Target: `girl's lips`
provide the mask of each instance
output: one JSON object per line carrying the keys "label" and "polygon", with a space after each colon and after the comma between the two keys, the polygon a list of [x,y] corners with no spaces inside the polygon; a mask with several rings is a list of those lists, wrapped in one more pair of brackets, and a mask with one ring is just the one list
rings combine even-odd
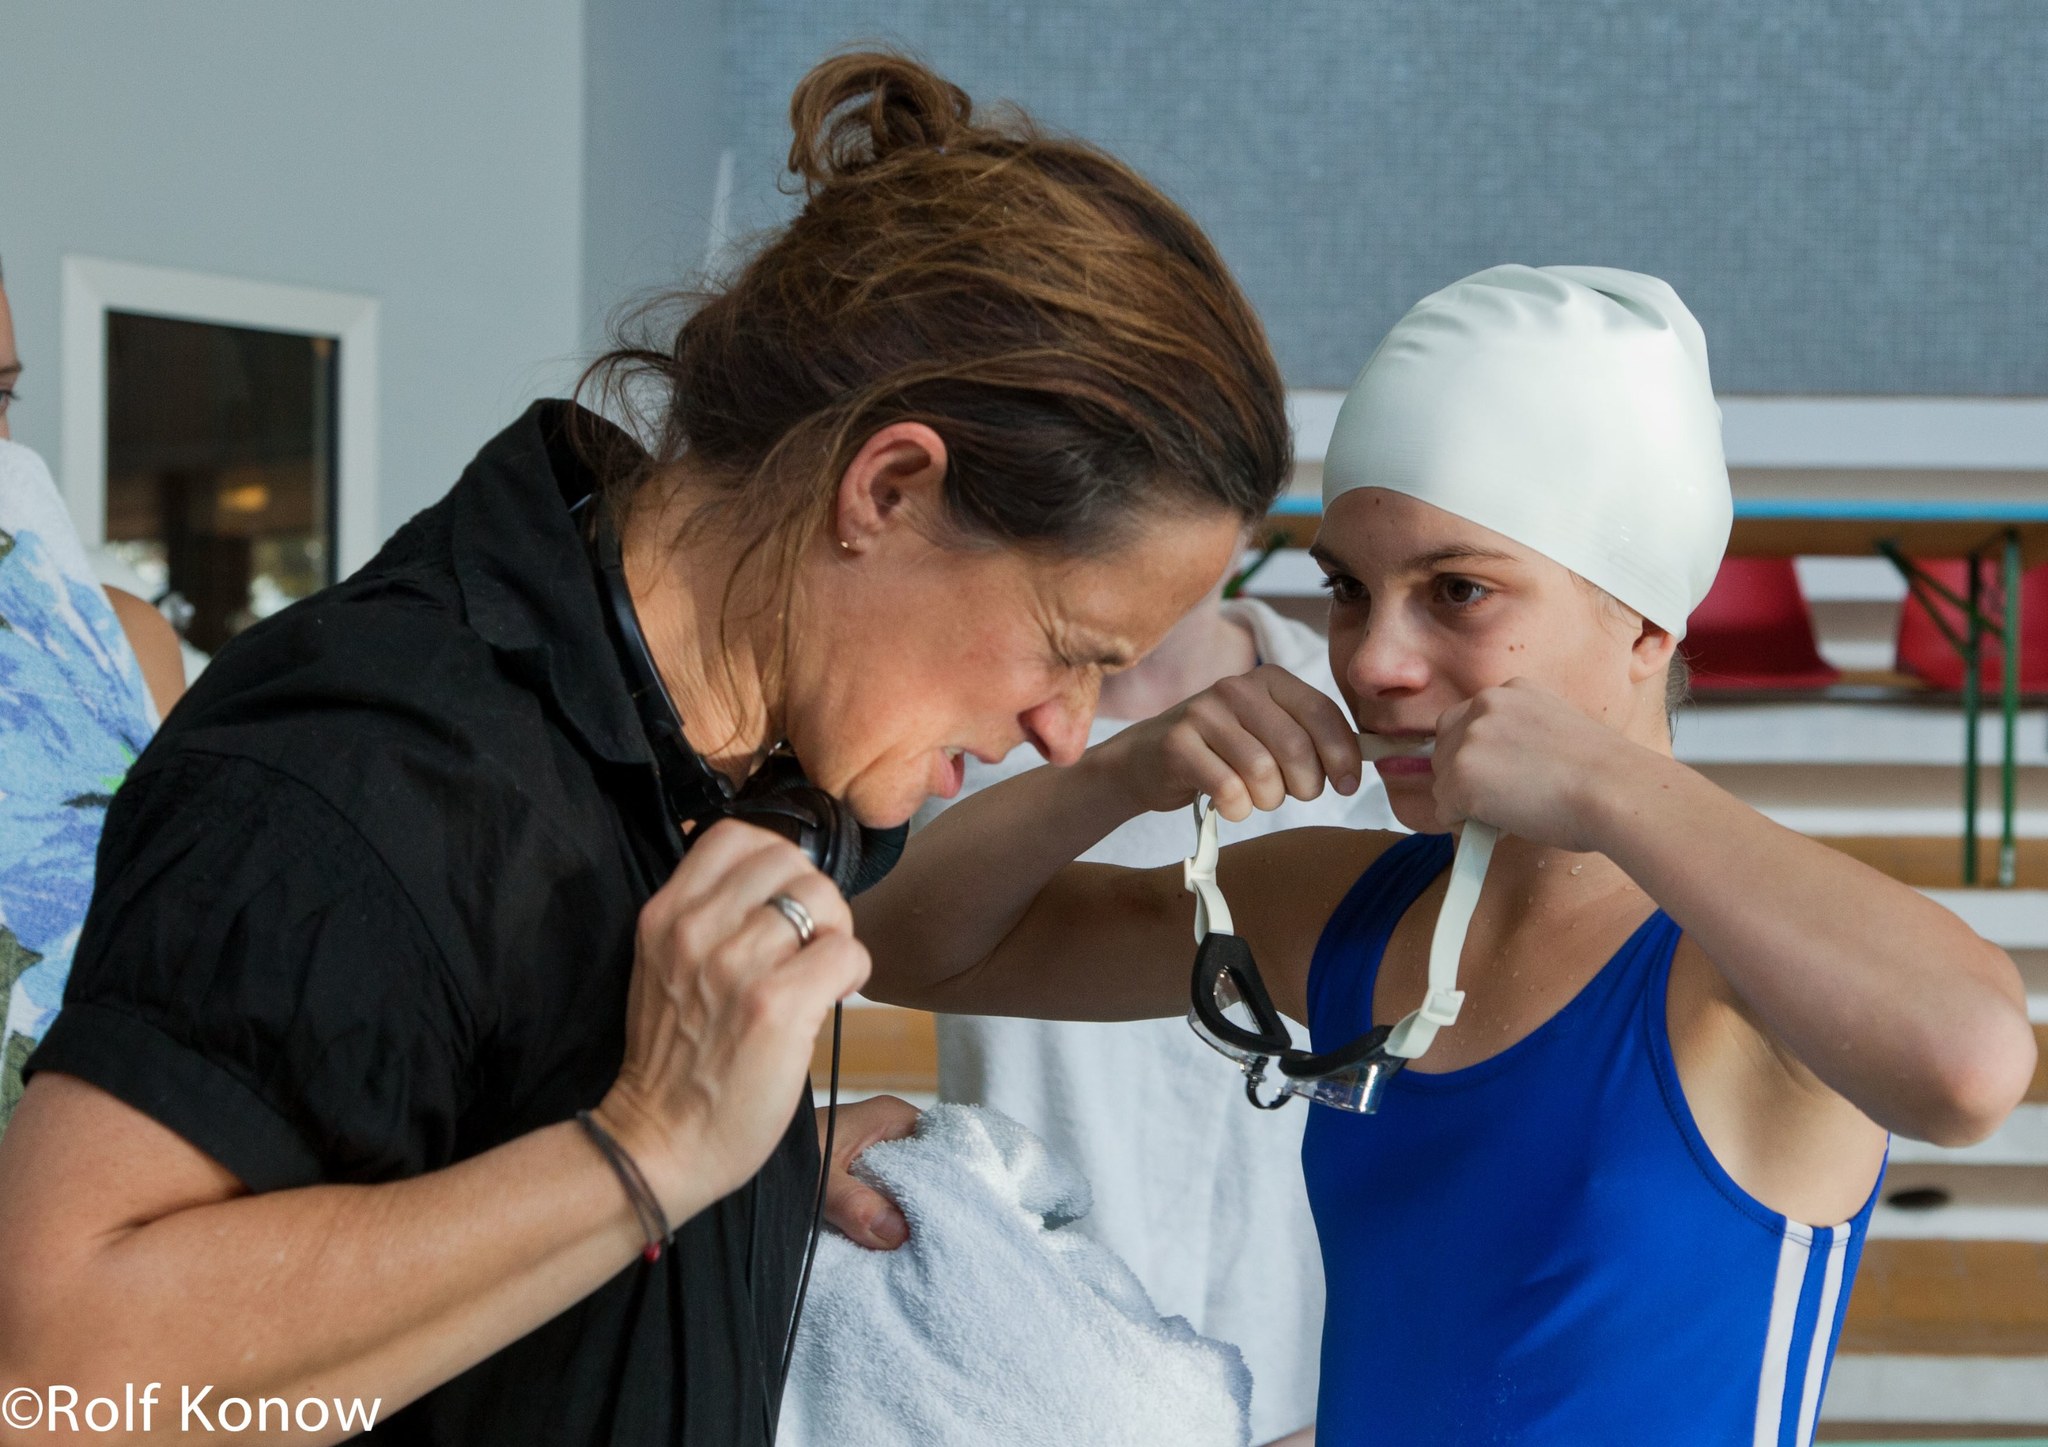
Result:
{"label": "girl's lips", "polygon": [[1433,773],[1432,761],[1429,757],[1397,756],[1375,760],[1373,765],[1383,779],[1425,776]]}
{"label": "girl's lips", "polygon": [[1358,735],[1361,753],[1364,759],[1373,763],[1383,776],[1430,773],[1429,755],[1433,752],[1434,736],[1426,734],[1382,734],[1361,730]]}

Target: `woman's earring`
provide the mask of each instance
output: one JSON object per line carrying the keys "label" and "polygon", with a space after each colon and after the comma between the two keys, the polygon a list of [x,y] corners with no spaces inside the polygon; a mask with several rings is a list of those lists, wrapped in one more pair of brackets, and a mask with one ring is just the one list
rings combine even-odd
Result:
{"label": "woman's earring", "polygon": [[838,546],[843,553],[850,556],[855,555],[858,551],[852,543],[842,537],[838,542]]}

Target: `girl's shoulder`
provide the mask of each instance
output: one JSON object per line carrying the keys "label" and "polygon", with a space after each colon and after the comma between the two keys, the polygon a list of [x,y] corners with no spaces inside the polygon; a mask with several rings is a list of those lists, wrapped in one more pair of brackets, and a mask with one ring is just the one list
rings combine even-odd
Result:
{"label": "girl's shoulder", "polygon": [[1234,869],[1244,876],[1249,886],[1256,888],[1270,875],[1301,882],[1303,870],[1318,876],[1343,876],[1346,887],[1377,859],[1409,835],[1393,830],[1328,826],[1307,826],[1280,830],[1225,845],[1219,855],[1219,876],[1227,889]]}

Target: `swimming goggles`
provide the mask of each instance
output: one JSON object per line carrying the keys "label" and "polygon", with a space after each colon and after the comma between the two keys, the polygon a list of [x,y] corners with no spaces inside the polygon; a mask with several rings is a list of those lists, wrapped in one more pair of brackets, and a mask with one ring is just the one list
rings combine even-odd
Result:
{"label": "swimming goggles", "polygon": [[[1273,1005],[1246,941],[1234,933],[1229,908],[1217,883],[1218,817],[1210,799],[1196,802],[1197,849],[1184,863],[1185,885],[1196,897],[1195,937],[1198,943],[1191,988],[1190,1027],[1214,1048],[1237,1063],[1246,1077],[1246,1097],[1260,1109],[1278,1109],[1294,1096],[1359,1114],[1377,1111],[1387,1082],[1405,1065],[1429,1050],[1438,1030],[1456,1023],[1465,995],[1457,989],[1458,964],[1498,833],[1494,826],[1467,820],[1458,843],[1446,896],[1433,933],[1428,962],[1428,985],[1422,1005],[1395,1025],[1381,1025],[1335,1050],[1319,1054],[1294,1047],[1285,1022]],[[1271,1096],[1261,1099],[1269,1065],[1279,1073]]]}

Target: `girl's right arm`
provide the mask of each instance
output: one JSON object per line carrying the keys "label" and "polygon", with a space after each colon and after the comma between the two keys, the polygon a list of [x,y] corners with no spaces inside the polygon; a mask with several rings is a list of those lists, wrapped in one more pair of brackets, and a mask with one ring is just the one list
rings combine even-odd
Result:
{"label": "girl's right arm", "polygon": [[[1332,699],[1275,666],[1223,681],[1158,718],[1134,724],[1066,768],[1036,768],[950,808],[919,833],[890,877],[855,904],[856,929],[876,962],[866,993],[879,1000],[931,1010],[1068,1019],[1118,1020],[1176,1015],[1186,1010],[1194,908],[1177,866],[1144,870],[1072,862],[1123,823],[1145,812],[1185,809],[1205,794],[1229,820],[1319,795],[1328,781],[1348,796],[1359,786],[1362,766],[1355,732]],[[1347,886],[1356,872],[1350,851],[1326,847],[1349,831],[1301,830],[1225,849],[1222,877],[1244,932],[1279,961],[1308,953],[1325,916],[1303,892],[1299,871],[1313,860],[1333,860],[1332,876]]]}

